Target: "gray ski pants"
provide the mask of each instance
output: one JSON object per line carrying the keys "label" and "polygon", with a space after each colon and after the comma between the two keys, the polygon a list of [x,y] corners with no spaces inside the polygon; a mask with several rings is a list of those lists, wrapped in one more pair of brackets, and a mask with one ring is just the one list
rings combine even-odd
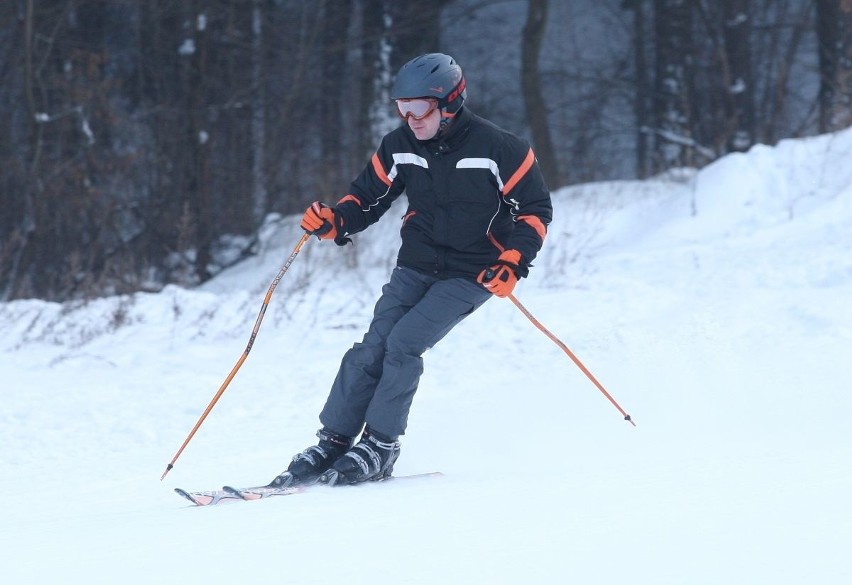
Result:
{"label": "gray ski pants", "polygon": [[458,278],[441,280],[408,268],[396,267],[375,306],[373,319],[361,343],[356,343],[345,354],[325,405],[320,415],[320,421],[328,430],[351,437],[358,435],[365,423],[372,429],[390,438],[404,434],[410,409],[423,369],[422,354],[439,341],[456,325],[493,295],[471,279]]}

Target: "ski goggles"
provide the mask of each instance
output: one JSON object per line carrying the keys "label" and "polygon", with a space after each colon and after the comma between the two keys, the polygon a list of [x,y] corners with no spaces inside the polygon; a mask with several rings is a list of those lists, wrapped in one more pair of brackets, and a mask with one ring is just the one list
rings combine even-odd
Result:
{"label": "ski goggles", "polygon": [[437,107],[439,101],[429,98],[416,98],[412,99],[407,98],[403,99],[397,99],[396,102],[399,116],[405,120],[410,116],[416,120],[422,120],[433,112]]}

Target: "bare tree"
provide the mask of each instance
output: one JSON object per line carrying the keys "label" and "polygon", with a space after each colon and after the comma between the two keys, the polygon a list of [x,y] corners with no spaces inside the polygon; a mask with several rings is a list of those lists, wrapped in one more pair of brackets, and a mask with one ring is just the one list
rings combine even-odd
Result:
{"label": "bare tree", "polygon": [[536,155],[546,182],[554,188],[562,184],[548,123],[548,113],[542,91],[539,61],[542,42],[546,28],[548,8],[548,0],[529,0],[527,18],[522,34],[521,65],[521,85],[528,122]]}
{"label": "bare tree", "polygon": [[723,0],[725,58],[723,62],[723,80],[726,90],[726,122],[723,126],[726,137],[726,151],[745,151],[755,143],[755,129],[754,86],[752,66],[751,29],[751,0]]}
{"label": "bare tree", "polygon": [[655,29],[656,53],[654,108],[656,141],[655,154],[655,168],[659,170],[680,166],[695,166],[695,144],[693,133],[693,36],[692,23],[693,3],[686,0],[655,0]]}
{"label": "bare tree", "polygon": [[636,141],[635,145],[637,174],[639,178],[646,178],[651,174],[649,146],[651,119],[650,103],[652,99],[650,78],[646,46],[647,40],[646,7],[649,3],[645,0],[623,0],[622,8],[633,11],[633,61],[634,77],[633,84],[635,88],[634,105],[633,109],[636,122]]}
{"label": "bare tree", "polygon": [[[813,1],[791,0],[764,0],[754,6],[754,30],[758,32],[752,42],[755,63],[761,64],[755,79],[756,91],[756,140],[770,144],[776,142],[780,137],[800,135],[804,128],[813,125],[811,113],[814,109],[815,101],[807,88],[812,84],[802,78],[811,71],[812,52],[809,42],[813,33]],[[807,57],[808,63],[800,63],[803,57]]]}
{"label": "bare tree", "polygon": [[819,128],[821,132],[828,132],[847,127],[852,123],[852,3],[848,0],[816,0],[816,25],[819,44],[818,50],[820,77],[819,100]]}
{"label": "bare tree", "polygon": [[265,155],[267,146],[266,133],[267,121],[266,82],[264,54],[264,0],[253,0],[252,11],[251,55],[252,81],[253,94],[251,120],[252,181],[253,187],[253,219],[256,225],[260,224],[268,210],[267,172]]}
{"label": "bare tree", "polygon": [[425,2],[418,0],[386,0],[385,9],[391,24],[388,34],[391,50],[390,66],[393,72],[398,71],[401,66],[411,59],[423,53],[438,52],[440,48],[440,18],[443,7],[447,4],[449,0],[436,0]]}
{"label": "bare tree", "polygon": [[194,259],[195,275],[199,282],[203,282],[211,276],[208,267],[211,261],[211,248],[213,237],[213,206],[211,170],[212,146],[210,142],[210,130],[207,119],[208,91],[208,58],[209,46],[208,14],[202,10],[201,0],[192,0],[188,19],[194,29],[191,33],[194,45],[188,64],[186,93],[190,100],[189,107],[190,133],[186,142],[187,149],[193,158],[190,188],[189,207],[194,223],[195,232],[193,240],[195,250]]}
{"label": "bare tree", "polygon": [[352,12],[352,0],[326,0],[321,3],[323,9],[320,42],[321,50],[320,54],[322,75],[320,81],[319,110],[320,162],[321,166],[318,184],[321,192],[332,193],[343,187],[346,158],[341,147],[342,137],[345,131],[343,120],[343,109],[350,99],[346,73],[347,43],[347,31]]}
{"label": "bare tree", "polygon": [[360,91],[355,131],[356,139],[352,154],[352,168],[359,168],[376,147],[378,138],[385,133],[381,127],[386,117],[385,113],[381,108],[383,94],[389,90],[388,64],[385,63],[383,47],[387,46],[387,37],[385,23],[384,0],[361,0],[361,22],[359,75]]}
{"label": "bare tree", "polygon": [[[483,0],[322,0],[159,0],[107,2],[92,0],[19,0],[0,3],[0,212],[0,300],[35,297],[58,300],[198,283],[251,250],[252,238],[267,212],[298,213],[311,199],[332,197],[368,159],[378,136],[400,123],[387,100],[387,88],[399,66],[422,52],[446,52],[460,58],[474,83],[475,108],[516,133],[529,135],[550,183],[644,176],[678,165],[701,166],[722,153],[781,138],[837,129],[852,125],[852,0],[578,0],[570,2]],[[519,37],[525,38],[495,46],[494,39]],[[522,88],[506,87],[507,72]]]}

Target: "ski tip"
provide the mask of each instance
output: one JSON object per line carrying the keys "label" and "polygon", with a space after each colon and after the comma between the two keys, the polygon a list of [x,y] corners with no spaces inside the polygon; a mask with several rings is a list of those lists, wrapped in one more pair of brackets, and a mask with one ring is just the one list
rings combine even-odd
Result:
{"label": "ski tip", "polygon": [[178,494],[191,502],[196,506],[201,505],[189,492],[180,488],[174,488],[174,491]]}

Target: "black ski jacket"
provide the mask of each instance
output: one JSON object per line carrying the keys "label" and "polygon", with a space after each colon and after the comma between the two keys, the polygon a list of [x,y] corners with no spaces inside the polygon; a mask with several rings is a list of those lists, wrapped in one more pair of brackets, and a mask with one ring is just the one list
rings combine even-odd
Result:
{"label": "black ski jacket", "polygon": [[335,207],[338,231],[337,244],[344,244],[346,236],[362,231],[381,217],[404,191],[408,200],[408,208],[402,219],[401,242],[397,264],[441,277],[475,277],[485,268],[494,264],[502,250],[515,249],[522,255],[518,276],[526,276],[530,265],[543,243],[552,215],[550,196],[532,150],[527,142],[463,108],[445,133],[430,141],[418,141],[406,123],[387,134],[369,164],[351,184],[349,193]]}

